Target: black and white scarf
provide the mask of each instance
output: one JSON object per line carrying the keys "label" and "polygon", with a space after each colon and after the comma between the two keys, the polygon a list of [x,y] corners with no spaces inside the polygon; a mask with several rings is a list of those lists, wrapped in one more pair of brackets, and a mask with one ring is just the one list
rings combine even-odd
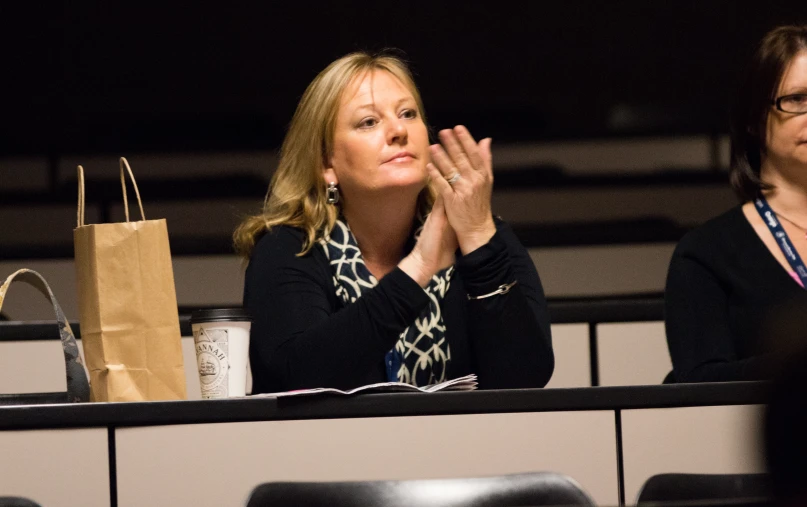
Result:
{"label": "black and white scarf", "polygon": [[[434,276],[425,290],[430,300],[429,304],[408,328],[403,330],[392,352],[401,358],[397,376],[397,381],[419,386],[429,385],[445,381],[447,368],[451,358],[450,348],[445,335],[446,330],[441,311],[441,304],[449,287],[454,270],[452,266],[439,272]],[[364,262],[356,241],[348,225],[340,218],[328,236],[319,241],[333,270],[333,278],[337,296],[346,304],[352,303],[362,296],[362,291],[371,289],[377,285],[378,281],[370,272]]]}

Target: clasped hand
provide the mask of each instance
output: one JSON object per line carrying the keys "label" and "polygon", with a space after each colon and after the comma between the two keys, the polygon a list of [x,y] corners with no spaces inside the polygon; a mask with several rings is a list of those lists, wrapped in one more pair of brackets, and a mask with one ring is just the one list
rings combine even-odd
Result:
{"label": "clasped hand", "polygon": [[439,270],[453,264],[455,252],[458,246],[463,254],[467,254],[486,244],[496,232],[491,211],[491,198],[493,179],[492,169],[491,138],[486,138],[477,144],[465,126],[458,126],[453,129],[442,130],[439,134],[440,144],[431,145],[431,162],[427,166],[432,184],[437,193],[437,197],[412,254],[419,276],[413,277],[423,285]]}

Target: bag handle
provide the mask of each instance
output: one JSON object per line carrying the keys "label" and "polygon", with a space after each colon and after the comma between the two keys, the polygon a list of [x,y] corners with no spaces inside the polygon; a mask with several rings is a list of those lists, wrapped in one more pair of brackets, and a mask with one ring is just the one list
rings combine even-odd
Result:
{"label": "bag handle", "polygon": [[125,181],[124,167],[127,170],[133,186],[137,199],[141,216],[141,220],[146,220],[144,213],[141,199],[137,185],[132,171],[125,157],[120,157],[120,176],[123,196],[126,222],[130,222],[129,218],[128,199]]}
{"label": "bag handle", "polygon": [[37,289],[52,303],[58,324],[65,359],[68,402],[84,402],[89,401],[90,395],[88,378],[79,353],[75,337],[69,323],[49,286],[43,277],[35,271],[27,269],[20,269],[8,277],[0,288],[0,309],[1,311],[5,296],[12,282],[16,280],[25,282]]}
{"label": "bag handle", "polygon": [[80,227],[84,226],[85,214],[85,194],[84,171],[82,166],[78,165],[77,169],[78,175],[78,201],[77,222],[77,226]]}
{"label": "bag handle", "polygon": [[[120,157],[120,174],[126,222],[130,221],[127,193],[124,168],[128,173],[135,191],[141,216],[141,220],[146,220],[143,207],[142,202],[136,182],[128,162],[125,157]],[[85,193],[84,170],[82,166],[78,165],[77,169],[78,175],[78,201],[77,222],[79,228],[85,225]]]}

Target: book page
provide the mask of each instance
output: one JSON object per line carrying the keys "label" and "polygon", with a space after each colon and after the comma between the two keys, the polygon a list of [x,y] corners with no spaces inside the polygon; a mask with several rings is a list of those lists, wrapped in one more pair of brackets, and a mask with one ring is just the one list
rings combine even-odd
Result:
{"label": "book page", "polygon": [[256,398],[274,398],[298,396],[306,396],[322,394],[334,394],[348,396],[361,393],[404,392],[418,392],[431,393],[441,391],[464,391],[475,390],[477,387],[477,378],[475,374],[471,374],[466,376],[453,379],[437,384],[421,387],[399,382],[386,382],[373,384],[362,386],[346,391],[341,390],[334,388],[315,388],[272,393],[267,393],[252,395],[249,397]]}

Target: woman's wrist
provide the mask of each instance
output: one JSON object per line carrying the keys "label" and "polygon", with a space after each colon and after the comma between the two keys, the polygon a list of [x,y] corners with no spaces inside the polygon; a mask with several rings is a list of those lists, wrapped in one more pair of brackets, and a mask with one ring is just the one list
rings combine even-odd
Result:
{"label": "woman's wrist", "polygon": [[423,288],[427,287],[429,282],[434,274],[427,268],[425,266],[422,260],[417,253],[414,251],[406,256],[398,265],[399,268]]}
{"label": "woman's wrist", "polygon": [[496,232],[496,226],[492,219],[487,224],[479,229],[462,235],[463,236],[458,235],[458,241],[459,247],[463,255],[466,255],[487,244]]}

